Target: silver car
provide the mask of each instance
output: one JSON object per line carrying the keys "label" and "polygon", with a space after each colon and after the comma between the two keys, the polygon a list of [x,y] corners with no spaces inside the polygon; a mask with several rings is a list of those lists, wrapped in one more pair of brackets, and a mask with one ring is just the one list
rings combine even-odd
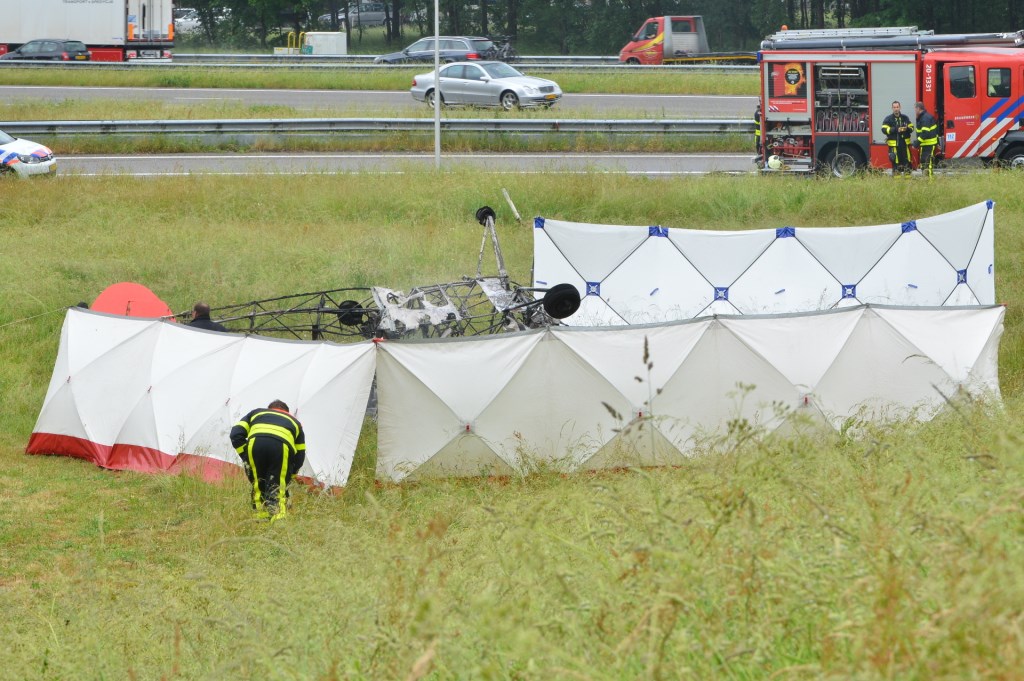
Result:
{"label": "silver car", "polygon": [[[473,62],[458,62],[442,66],[439,72],[441,83],[441,103],[447,105],[499,106],[507,110],[521,107],[536,106],[550,107],[562,98],[562,90],[554,81],[525,75],[506,63],[498,61],[477,61]],[[425,102],[433,108],[435,92],[433,72],[415,76],[410,92],[415,100]]]}

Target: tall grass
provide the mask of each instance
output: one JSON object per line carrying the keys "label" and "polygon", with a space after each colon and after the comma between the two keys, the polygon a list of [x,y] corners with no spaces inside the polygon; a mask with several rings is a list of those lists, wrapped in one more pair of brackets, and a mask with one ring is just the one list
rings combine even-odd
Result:
{"label": "tall grass", "polygon": [[[52,182],[1,182],[7,224],[0,252],[0,340],[6,357],[0,373],[4,419],[0,426],[0,593],[3,597],[4,674],[11,678],[80,679],[405,679],[675,679],[679,678],[1014,679],[1023,667],[1024,565],[1021,318],[1024,209],[1017,176],[1003,173],[900,183],[876,176],[843,183],[785,178],[706,178],[669,181],[617,176],[497,176],[456,169],[445,173],[293,177],[61,178]],[[49,380],[64,307],[91,298],[114,280],[140,280],[179,310],[200,298],[219,304],[309,289],[380,283],[399,288],[473,273],[481,234],[472,214],[481,204],[493,205],[513,279],[528,281],[532,228],[515,223],[500,196],[504,186],[522,213],[584,221],[718,229],[885,223],[936,214],[989,198],[997,200],[997,291],[1009,306],[1000,359],[1004,405],[957,408],[931,422],[811,437],[747,433],[723,454],[700,456],[678,468],[565,476],[543,471],[524,479],[447,481],[399,486],[373,484],[374,428],[366,422],[350,486],[331,495],[300,489],[292,517],[271,527],[248,518],[241,481],[210,485],[188,478],[105,472],[77,460],[21,455]]]}

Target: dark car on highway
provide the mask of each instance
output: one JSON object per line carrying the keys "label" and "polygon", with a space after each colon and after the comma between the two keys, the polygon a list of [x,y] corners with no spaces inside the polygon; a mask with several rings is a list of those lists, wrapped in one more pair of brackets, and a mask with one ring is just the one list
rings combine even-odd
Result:
{"label": "dark car on highway", "polygon": [[75,61],[87,61],[91,60],[91,55],[83,42],[74,40],[40,39],[30,41],[11,51],[1,56],[0,59],[19,60]]}
{"label": "dark car on highway", "polygon": [[[440,62],[447,63],[462,61],[470,61],[486,59],[486,55],[495,45],[490,39],[479,37],[441,36],[439,40]],[[375,58],[374,63],[383,64],[394,64],[416,62],[433,62],[435,46],[433,37],[427,37],[417,41],[402,51],[379,56]]]}

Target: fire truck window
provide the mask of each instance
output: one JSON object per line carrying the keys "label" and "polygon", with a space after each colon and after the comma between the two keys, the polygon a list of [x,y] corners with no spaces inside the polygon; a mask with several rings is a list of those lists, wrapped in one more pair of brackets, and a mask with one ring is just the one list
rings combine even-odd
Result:
{"label": "fire truck window", "polygon": [[950,91],[953,96],[957,98],[972,98],[976,96],[975,77],[975,71],[974,66],[953,66],[949,68],[949,79]]}
{"label": "fire truck window", "polygon": [[653,22],[646,25],[643,30],[643,34],[641,39],[650,39],[656,37],[658,33],[658,27],[656,23]]}
{"label": "fire truck window", "polygon": [[987,79],[988,77],[988,97],[1008,97],[1011,95],[1010,82],[1010,68],[994,68],[988,70]]}

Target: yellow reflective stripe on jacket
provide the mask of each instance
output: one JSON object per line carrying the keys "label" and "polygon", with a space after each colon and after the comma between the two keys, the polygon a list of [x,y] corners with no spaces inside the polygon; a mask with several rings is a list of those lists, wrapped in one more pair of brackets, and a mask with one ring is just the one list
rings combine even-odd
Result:
{"label": "yellow reflective stripe on jacket", "polygon": [[[265,415],[286,419],[291,425],[292,429],[296,435],[300,432],[300,427],[297,421],[289,414],[285,412],[277,410],[262,410],[252,415],[251,420],[255,420]],[[246,424],[246,430],[249,431],[249,424]]]}
{"label": "yellow reflective stripe on jacket", "polygon": [[259,479],[258,472],[253,455],[253,440],[248,440],[248,459],[252,475],[253,497],[253,503],[257,510],[261,508],[263,503],[262,496],[259,489]]}
{"label": "yellow reflective stripe on jacket", "polygon": [[299,432],[300,427],[298,423],[291,415],[284,412],[276,411],[271,413],[273,413],[288,419],[289,422],[291,422],[293,427],[296,434]]}
{"label": "yellow reflective stripe on jacket", "polygon": [[919,142],[921,146],[932,146],[938,144],[938,125],[937,122],[927,126],[922,126],[917,128]]}
{"label": "yellow reflective stripe on jacket", "polygon": [[277,502],[278,508],[277,512],[272,520],[286,516],[287,498],[286,500],[287,490],[287,473],[289,469],[289,447],[283,444],[283,449],[282,464],[279,476],[278,497]]}
{"label": "yellow reflective stripe on jacket", "polygon": [[249,430],[249,438],[261,435],[267,435],[275,437],[282,440],[294,449],[295,447],[295,438],[294,433],[290,430],[280,426],[272,424],[257,423]]}

